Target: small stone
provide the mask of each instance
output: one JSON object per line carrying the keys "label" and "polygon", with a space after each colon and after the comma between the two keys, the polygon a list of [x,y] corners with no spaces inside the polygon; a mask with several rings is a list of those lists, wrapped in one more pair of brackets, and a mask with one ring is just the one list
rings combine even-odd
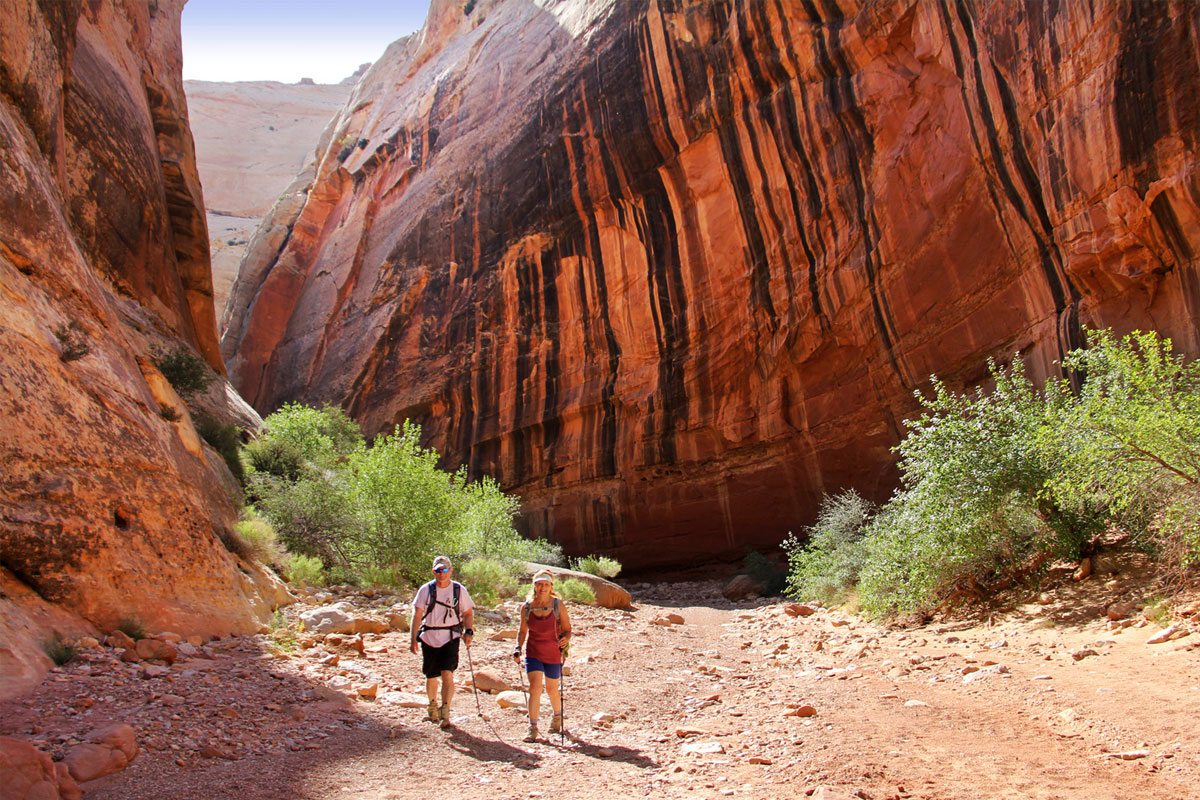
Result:
{"label": "small stone", "polygon": [[805,617],[810,616],[816,613],[816,609],[809,605],[797,603],[794,603],[784,606],[784,612],[790,616],[799,617]]}
{"label": "small stone", "polygon": [[527,704],[524,694],[519,691],[504,691],[496,695],[496,699],[501,708],[514,708],[525,709]]}
{"label": "small stone", "polygon": [[1136,613],[1138,609],[1136,603],[1126,602],[1127,603],[1117,602],[1110,605],[1106,611],[1106,615],[1109,620],[1121,620],[1129,617]]}
{"label": "small stone", "polygon": [[912,699],[904,702],[904,706],[909,707],[926,707],[929,705],[921,700]]}
{"label": "small stone", "polygon": [[685,754],[706,755],[720,754],[725,752],[724,746],[718,742],[692,742],[682,745],[681,752]]}
{"label": "small stone", "polygon": [[1135,750],[1133,751],[1129,751],[1107,754],[1107,757],[1111,758],[1115,758],[1123,760],[1135,760],[1148,757],[1152,754],[1149,750]]}
{"label": "small stone", "polygon": [[748,763],[759,765],[771,765],[773,762],[771,758],[765,756],[757,755],[756,756],[752,756],[748,759]]}
{"label": "small stone", "polygon": [[356,686],[356,691],[359,697],[366,699],[375,699],[378,693],[378,683],[374,683],[370,684]]}
{"label": "small stone", "polygon": [[1098,654],[1094,649],[1088,648],[1080,648],[1071,652],[1072,659],[1077,662],[1091,656],[1097,656]]}
{"label": "small stone", "polygon": [[1072,576],[1072,580],[1077,582],[1087,579],[1092,573],[1092,559],[1089,557],[1081,560],[1079,565]]}
{"label": "small stone", "polygon": [[597,755],[603,758],[611,758],[615,756],[615,750],[606,747],[602,747],[597,750]]}
{"label": "small stone", "polygon": [[786,712],[783,716],[806,717],[811,717],[817,715],[817,710],[812,705],[801,705]]}

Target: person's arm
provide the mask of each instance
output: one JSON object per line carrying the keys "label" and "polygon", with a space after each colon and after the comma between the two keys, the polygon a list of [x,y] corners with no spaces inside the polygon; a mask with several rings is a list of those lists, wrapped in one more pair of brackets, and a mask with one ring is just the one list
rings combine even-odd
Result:
{"label": "person's arm", "polygon": [[560,628],[559,639],[560,649],[565,647],[569,644],[573,634],[572,628],[567,608],[565,603],[560,603]]}
{"label": "person's arm", "polygon": [[520,653],[528,634],[528,628],[524,608],[522,607],[516,647],[513,654],[514,659],[519,661],[520,657]]}
{"label": "person's arm", "polygon": [[426,606],[416,604],[421,598],[420,590],[413,601],[413,614],[410,626],[410,651],[415,654],[419,652],[418,643],[418,633],[425,614]]}
{"label": "person's arm", "polygon": [[463,639],[468,647],[470,646],[474,636],[473,615],[473,607],[464,611],[462,618],[464,629]]}

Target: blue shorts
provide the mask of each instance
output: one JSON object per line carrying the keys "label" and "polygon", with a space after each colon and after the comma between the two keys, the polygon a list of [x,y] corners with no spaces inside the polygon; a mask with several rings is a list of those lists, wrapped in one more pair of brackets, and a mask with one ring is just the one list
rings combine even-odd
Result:
{"label": "blue shorts", "polygon": [[561,678],[563,665],[561,663],[555,664],[547,664],[538,659],[527,656],[525,660],[526,669],[527,673],[536,671],[545,673],[545,678],[557,680]]}

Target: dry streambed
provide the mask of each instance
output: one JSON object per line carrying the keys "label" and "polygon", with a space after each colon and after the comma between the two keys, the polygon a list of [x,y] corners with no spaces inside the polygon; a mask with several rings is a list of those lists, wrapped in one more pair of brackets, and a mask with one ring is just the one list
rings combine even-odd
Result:
{"label": "dry streambed", "polygon": [[[1167,637],[1129,606],[1113,621],[1102,599],[1090,617],[1080,618],[1078,598],[1067,608],[1033,602],[983,622],[888,630],[818,606],[766,601],[727,602],[714,582],[634,587],[635,612],[573,607],[577,637],[564,684],[570,737],[525,744],[520,677],[511,659],[514,603],[479,616],[472,661],[477,682],[496,694],[461,692],[455,700],[455,727],[447,732],[426,723],[417,658],[407,650],[407,609],[398,597],[357,592],[317,593],[286,612],[289,625],[273,633],[204,643],[164,636],[148,644],[113,640],[84,649],[74,662],[56,670],[33,695],[0,709],[0,734],[29,742],[69,771],[73,760],[116,770],[107,775],[79,774],[87,798],[212,797],[400,798],[421,796],[449,781],[458,797],[793,797],[806,792],[825,797],[1110,797],[1187,798],[1200,783],[1200,687],[1194,618],[1182,618]],[[112,726],[127,726],[135,749],[117,735]],[[458,678],[467,690],[471,672],[465,658]]]}

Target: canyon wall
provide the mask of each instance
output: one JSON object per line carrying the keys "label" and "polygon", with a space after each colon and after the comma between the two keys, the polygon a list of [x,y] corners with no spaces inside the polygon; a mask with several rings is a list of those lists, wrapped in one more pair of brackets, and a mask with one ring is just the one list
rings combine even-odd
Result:
{"label": "canyon wall", "polygon": [[191,131],[195,141],[197,169],[204,188],[211,253],[214,303],[219,319],[250,237],[261,221],[300,171],[312,161],[319,137],[346,100],[356,79],[349,78],[341,84],[326,85],[309,83],[286,84],[272,81],[215,82],[190,80],[184,82]]}
{"label": "canyon wall", "polygon": [[1020,350],[1038,378],[1057,373],[1056,360],[1082,342],[1082,327],[1155,328],[1191,355],[1200,352],[1196,254],[1200,246],[1197,170],[1200,5],[1189,2],[990,2],[919,0],[859,4],[844,0],[481,0],[477,5],[435,0],[423,31],[392,46],[357,85],[298,196],[278,205],[255,239],[232,294],[222,346],[236,386],[263,413],[288,400],[341,403],[373,433],[413,417],[451,465],[494,476],[525,499],[524,527],[579,552],[605,551],[636,568],[742,554],[747,546],[769,547],[813,517],[821,493],[852,486],[880,500],[895,486],[892,447],[932,372],[959,388],[984,379],[988,355],[1005,362]]}
{"label": "canyon wall", "polygon": [[170,629],[185,635],[254,631],[268,615],[280,587],[262,569],[235,559],[221,541],[236,520],[237,487],[220,456],[198,438],[186,407],[153,363],[151,348],[190,347],[223,375],[215,323],[203,203],[180,76],[180,1],[83,3],[0,0],[0,310],[0,676],[0,695],[9,696],[37,681],[50,664],[41,643],[54,635],[109,632],[123,620],[137,621],[150,632]]}

